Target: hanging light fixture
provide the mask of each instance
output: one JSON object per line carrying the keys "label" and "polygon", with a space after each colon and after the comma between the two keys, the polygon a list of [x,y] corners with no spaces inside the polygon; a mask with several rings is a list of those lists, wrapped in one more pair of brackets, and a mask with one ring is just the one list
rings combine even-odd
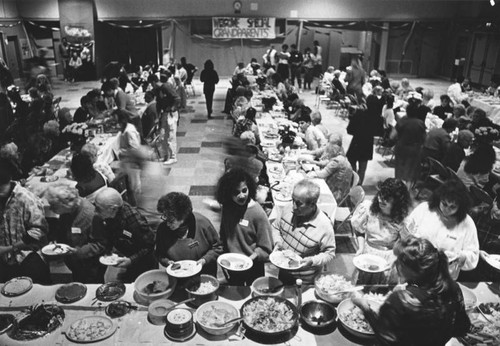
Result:
{"label": "hanging light fixture", "polygon": [[495,6],[495,0],[490,0],[490,4],[491,6]]}

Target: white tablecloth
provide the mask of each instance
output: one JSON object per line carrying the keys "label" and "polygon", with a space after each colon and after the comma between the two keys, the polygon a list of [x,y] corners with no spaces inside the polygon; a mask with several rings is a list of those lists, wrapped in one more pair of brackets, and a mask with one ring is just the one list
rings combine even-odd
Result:
{"label": "white tablecloth", "polygon": [[500,124],[500,98],[496,98],[489,96],[477,96],[472,99],[471,104],[473,106],[484,110],[492,121],[496,124]]}

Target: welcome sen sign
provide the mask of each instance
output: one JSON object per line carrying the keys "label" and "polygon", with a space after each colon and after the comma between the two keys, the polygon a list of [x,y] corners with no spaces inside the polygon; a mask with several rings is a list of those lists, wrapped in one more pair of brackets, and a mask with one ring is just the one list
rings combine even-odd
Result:
{"label": "welcome sen sign", "polygon": [[230,17],[212,17],[212,37],[222,39],[241,39],[245,38],[254,39],[272,39],[276,38],[275,25],[275,18],[266,17],[254,18]]}

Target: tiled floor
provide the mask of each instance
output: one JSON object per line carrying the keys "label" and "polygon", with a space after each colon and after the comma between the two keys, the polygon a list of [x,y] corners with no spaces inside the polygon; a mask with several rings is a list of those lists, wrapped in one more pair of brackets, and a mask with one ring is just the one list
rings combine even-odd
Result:
{"label": "tiled floor", "polygon": [[[168,167],[158,162],[149,162],[142,174],[142,185],[143,193],[138,199],[140,208],[152,222],[158,222],[159,218],[156,212],[156,207],[159,197],[171,191],[178,191],[190,195],[195,210],[210,218],[217,230],[220,222],[218,213],[211,210],[202,200],[213,196],[218,179],[223,172],[224,151],[222,144],[225,138],[231,134],[232,121],[227,119],[221,112],[224,106],[224,99],[229,83],[227,78],[221,80],[217,87],[214,97],[214,118],[207,121],[201,83],[196,79],[193,83],[198,95],[188,99],[188,105],[193,108],[186,113],[182,112],[178,132],[178,163]],[[369,161],[364,185],[368,199],[376,193],[375,187],[377,182],[394,175],[394,167],[387,161],[391,158],[375,152],[373,161]],[[74,112],[79,105],[80,97],[93,87],[100,87],[100,82],[82,82],[70,84],[60,81],[54,81],[54,95],[62,96],[61,107],[67,107]],[[336,117],[333,110],[327,110],[324,105],[319,105],[323,118],[323,123],[333,132],[340,132],[344,134],[344,146],[347,150],[351,138],[346,132],[347,121]],[[433,88],[435,95],[438,100],[440,95],[445,92],[450,82],[439,80],[417,79],[411,81],[414,87],[420,86]],[[345,272],[350,272],[351,261],[339,258],[334,265],[336,269]],[[299,95],[305,100],[305,104],[313,108],[316,100],[316,95],[308,91]]]}

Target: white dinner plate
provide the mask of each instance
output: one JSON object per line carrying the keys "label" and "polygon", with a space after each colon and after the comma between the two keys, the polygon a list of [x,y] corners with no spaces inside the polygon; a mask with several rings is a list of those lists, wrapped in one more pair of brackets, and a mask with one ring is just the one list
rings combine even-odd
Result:
{"label": "white dinner plate", "polygon": [[372,254],[362,254],[353,258],[353,263],[356,268],[362,271],[372,273],[378,273],[383,272],[389,269],[390,267],[389,263],[383,258],[379,256]]}
{"label": "white dinner plate", "polygon": [[480,254],[481,258],[489,264],[489,265],[498,270],[500,270],[500,255],[494,254],[489,254],[486,252],[482,250],[481,249]]}
{"label": "white dinner plate", "polygon": [[117,326],[112,320],[107,317],[101,316],[88,316],[73,322],[65,333],[64,333],[69,340],[78,343],[92,343],[106,339],[115,333]]}
{"label": "white dinner plate", "polygon": [[[288,270],[296,270],[303,266],[299,263],[303,260],[300,256],[291,250],[284,250],[282,251],[278,250],[272,252],[269,257],[271,263],[281,269]],[[290,264],[290,261],[293,261],[293,265]]]}
{"label": "white dinner plate", "polygon": [[69,252],[70,245],[59,243],[56,244],[49,244],[43,247],[41,251],[43,255],[50,256],[58,256],[63,255]]}
{"label": "white dinner plate", "polygon": [[99,259],[100,263],[107,266],[113,266],[118,264],[118,260],[122,258],[116,254],[111,254],[113,255],[105,256],[101,256]]}
{"label": "white dinner plate", "polygon": [[242,254],[234,253],[226,253],[219,256],[217,260],[220,266],[228,270],[233,271],[244,271],[250,269],[253,265],[253,260],[249,257]]}
{"label": "white dinner plate", "polygon": [[176,269],[172,269],[173,264],[169,265],[166,270],[168,274],[174,277],[179,278],[185,278],[193,276],[197,274],[201,271],[202,267],[201,264],[197,264],[197,262],[192,260],[180,260],[182,261],[177,261],[174,263],[180,264],[180,268]]}

